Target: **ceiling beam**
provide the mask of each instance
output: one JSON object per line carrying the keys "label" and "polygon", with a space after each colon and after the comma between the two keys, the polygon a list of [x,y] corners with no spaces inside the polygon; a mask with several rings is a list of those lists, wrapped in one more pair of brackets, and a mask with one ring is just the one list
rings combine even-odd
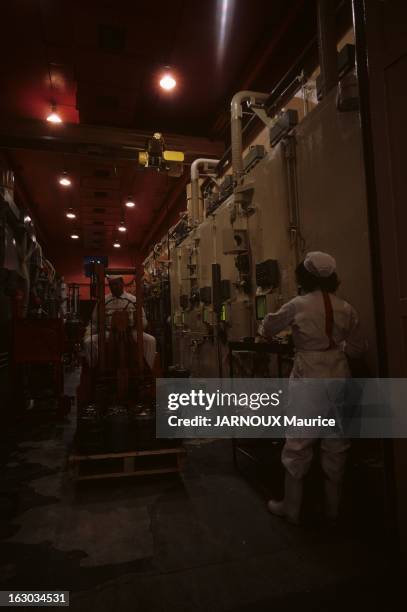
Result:
{"label": "ceiling beam", "polygon": [[[143,150],[152,133],[144,131],[111,127],[76,124],[50,125],[44,121],[24,120],[13,121],[8,120],[0,122],[0,147],[8,149],[26,149],[52,151],[66,154],[104,157],[120,159],[137,159],[138,151]],[[198,157],[204,156],[217,157],[224,152],[224,142],[217,140],[213,140],[206,137],[175,134],[163,134],[167,149],[183,151],[187,163]]]}

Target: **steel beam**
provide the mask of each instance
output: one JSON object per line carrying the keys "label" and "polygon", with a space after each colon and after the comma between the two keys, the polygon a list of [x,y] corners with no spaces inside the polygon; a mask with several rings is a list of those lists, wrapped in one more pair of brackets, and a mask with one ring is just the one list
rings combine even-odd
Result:
{"label": "steel beam", "polygon": [[[117,159],[136,159],[139,151],[144,149],[147,141],[152,136],[151,132],[111,127],[76,124],[50,125],[46,122],[27,120],[0,122],[0,147],[8,149],[26,149],[52,151],[66,154],[105,157],[113,157]],[[212,140],[206,137],[175,134],[164,134],[165,143],[168,149],[183,151],[187,162],[203,155],[217,157],[223,154],[224,148],[224,143],[218,140]]]}

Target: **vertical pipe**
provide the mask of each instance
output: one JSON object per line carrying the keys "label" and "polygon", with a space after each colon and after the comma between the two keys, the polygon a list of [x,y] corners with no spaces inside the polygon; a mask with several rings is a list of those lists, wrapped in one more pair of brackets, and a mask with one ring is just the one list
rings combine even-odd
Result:
{"label": "vertical pipe", "polygon": [[[372,280],[374,301],[373,299],[378,350],[378,375],[382,377],[389,377],[386,335],[384,324],[385,316],[384,294],[382,281],[383,273],[380,249],[380,230],[379,226],[374,149],[372,135],[371,110],[369,83],[369,71],[368,44],[366,38],[366,0],[352,0],[352,10],[355,39],[357,76],[359,85],[360,115],[368,214]],[[401,554],[397,507],[397,481],[395,461],[395,440],[382,440],[385,469],[385,485],[384,498],[389,525],[391,545],[395,552],[395,557],[399,562]]]}
{"label": "vertical pipe", "polygon": [[324,97],[337,83],[338,79],[337,54],[335,20],[335,8],[333,0],[318,0],[318,40],[319,56],[322,85],[322,96]]}
{"label": "vertical pipe", "polygon": [[231,133],[232,161],[233,173],[236,181],[238,181],[240,177],[243,173],[243,156],[242,133],[242,121],[241,116],[232,117],[231,124]]}
{"label": "vertical pipe", "polygon": [[192,222],[192,226],[197,225],[200,221],[199,216],[199,210],[200,206],[199,201],[199,179],[195,178],[191,180],[191,204]]}
{"label": "vertical pipe", "polygon": [[199,158],[194,160],[191,165],[191,202],[192,226],[200,223],[204,220],[203,201],[200,191],[199,184],[200,169],[203,167],[207,175],[213,175],[220,160],[208,158]]}
{"label": "vertical pipe", "polygon": [[236,184],[244,173],[243,166],[243,152],[242,129],[242,118],[243,114],[242,107],[242,103],[250,101],[256,104],[263,104],[269,99],[269,94],[260,92],[246,91],[239,91],[233,97],[231,103],[231,147],[233,172]]}
{"label": "vertical pipe", "polygon": [[360,108],[360,118],[365,180],[369,226],[372,282],[374,297],[374,306],[378,347],[378,357],[379,375],[383,377],[389,376],[387,358],[387,349],[385,333],[383,323],[385,319],[385,309],[383,297],[384,293],[382,281],[383,274],[380,249],[380,234],[376,185],[374,150],[372,134],[369,83],[369,73],[365,24],[365,2],[357,0],[352,0],[353,23],[355,35],[356,67],[359,86]]}

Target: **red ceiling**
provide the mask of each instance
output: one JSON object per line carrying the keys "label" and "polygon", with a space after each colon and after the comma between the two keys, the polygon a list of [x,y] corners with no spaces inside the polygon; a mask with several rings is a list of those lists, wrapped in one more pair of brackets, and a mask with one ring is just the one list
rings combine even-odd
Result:
{"label": "red ceiling", "polygon": [[[313,2],[297,0],[173,0],[155,2],[132,0],[9,0],[2,8],[2,26],[3,64],[1,78],[0,114],[3,119],[44,121],[54,100],[65,122],[108,126],[200,136],[212,135],[217,119],[227,111],[231,95],[239,88],[239,81],[250,81],[250,73],[256,74],[252,87],[272,86],[279,70],[285,68],[290,58],[286,47],[279,67],[277,50],[269,63],[264,62],[264,53],[290,13],[297,11],[295,41],[300,43],[306,28],[303,4],[313,16]],[[64,215],[68,207],[76,208],[83,249],[94,252],[109,251],[123,208],[123,198],[130,193],[136,197],[137,208],[125,212],[129,229],[123,247],[132,253],[141,245],[156,219],[162,220],[161,210],[174,201],[172,195],[185,177],[175,179],[153,171],[138,170],[135,162],[20,149],[10,150],[9,156],[25,188],[47,243],[54,248],[71,248],[70,226]],[[166,65],[171,65],[179,84],[174,92],[166,94],[158,89],[158,77]],[[63,190],[57,183],[57,177],[65,169],[73,180],[72,188]],[[222,26],[222,8],[226,6],[229,12],[223,50],[220,45]],[[185,198],[179,196],[167,221],[172,221]],[[97,176],[100,167],[105,167],[110,174],[106,180]],[[104,208],[103,225],[96,223],[101,218],[94,208]],[[225,138],[225,120],[217,137]],[[93,242],[101,237],[101,246]],[[106,193],[101,199],[95,192]]]}
{"label": "red ceiling", "polygon": [[[248,62],[258,43],[268,32],[270,37],[284,13],[294,2],[279,0],[172,0],[167,2],[82,0],[10,0],[2,10],[3,16],[2,43],[8,51],[9,61],[5,63],[2,80],[6,82],[6,95],[2,96],[1,111],[9,116],[45,118],[52,98],[57,102],[66,121],[92,123],[185,133],[205,134],[214,114],[224,102],[225,93]],[[172,66],[178,78],[178,88],[171,94],[161,93],[157,85],[158,76],[166,65]],[[225,2],[230,13],[223,54],[221,56],[221,11]]]}
{"label": "red ceiling", "polygon": [[[96,249],[98,240],[102,241],[102,248],[110,247],[114,238],[119,236],[117,226],[123,217],[129,230],[120,236],[123,247],[140,244],[153,218],[160,209],[174,183],[174,179],[153,170],[137,170],[134,162],[123,160],[116,163],[41,151],[29,151],[19,150],[12,153],[13,165],[29,187],[30,194],[35,206],[35,213],[41,230],[47,243],[63,244],[69,237],[72,229],[79,228],[84,247]],[[59,186],[58,179],[63,171],[67,172],[72,181],[71,187]],[[136,206],[130,210],[124,206],[124,197],[128,194],[133,194]],[[69,208],[73,208],[77,214],[77,220],[68,221],[64,215]],[[105,178],[99,178],[100,170],[109,175]]]}

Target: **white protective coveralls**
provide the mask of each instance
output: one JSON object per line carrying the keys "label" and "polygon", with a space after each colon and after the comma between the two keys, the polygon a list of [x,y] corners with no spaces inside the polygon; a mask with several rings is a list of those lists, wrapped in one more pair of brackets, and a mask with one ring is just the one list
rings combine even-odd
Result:
{"label": "white protective coveralls", "polygon": [[[359,357],[365,350],[365,342],[361,334],[357,313],[350,304],[333,294],[329,295],[333,313],[332,348],[328,348],[330,343],[325,330],[326,317],[323,294],[318,290],[301,296],[297,296],[287,303],[277,312],[268,314],[262,322],[262,333],[267,339],[291,326],[296,353],[289,388],[289,403],[296,415],[301,416],[296,409],[296,392],[295,379],[302,378],[346,378],[351,376],[346,356]],[[315,439],[288,437],[282,455],[282,461],[286,469],[296,478],[302,478],[307,472],[311,464]],[[321,461],[324,472],[331,479],[340,479],[343,473],[349,441],[345,439],[332,437],[321,440]],[[298,405],[303,406],[304,416],[315,416],[321,412],[321,403],[330,401],[328,397],[316,398],[314,386],[310,398],[304,392],[304,384],[298,386]],[[326,406],[326,414],[331,409]],[[334,413],[336,407],[331,407]]]}
{"label": "white protective coveralls", "polygon": [[[333,294],[324,293],[320,289],[294,298],[281,307],[279,311],[266,315],[260,328],[260,333],[268,339],[290,326],[296,351],[293,368],[290,377],[288,411],[299,417],[330,416],[336,412],[335,399],[329,396],[325,388],[311,385],[310,393],[305,392],[305,379],[325,378],[329,379],[348,378],[350,374],[347,357],[358,358],[366,351],[366,343],[361,334],[357,312],[349,303]],[[301,501],[301,493],[291,481],[303,479],[310,467],[313,455],[313,447],[318,438],[295,438],[288,432],[282,454],[282,462],[288,473],[288,483],[286,475],[286,497],[288,488],[291,501],[293,523],[298,521],[299,509]],[[326,488],[327,497],[334,500],[331,504],[331,516],[336,515],[339,502],[339,490],[344,471],[347,453],[350,443],[348,439],[337,437],[321,439],[321,463],[328,485],[331,483],[331,492]],[[313,252],[308,254],[304,261],[305,268],[315,276],[328,277],[335,271],[336,262],[329,254]],[[278,503],[270,501],[269,506],[272,512],[279,514]],[[280,508],[281,515],[288,516],[289,510]],[[327,316],[330,320],[329,331],[327,327]]]}
{"label": "white protective coveralls", "polygon": [[[109,293],[105,299],[106,335],[111,326],[111,320],[113,312],[125,310],[129,313],[129,325],[133,328],[132,333],[135,340],[137,340],[136,321],[136,297],[124,291],[118,298]],[[95,307],[92,314],[92,319],[86,329],[84,341],[84,346],[85,354],[89,364],[96,363],[98,351],[97,318],[97,308]],[[151,334],[143,333],[143,340],[144,354],[146,361],[150,368],[153,367],[156,351],[156,340]],[[147,321],[144,310],[142,308],[143,326],[144,330],[147,326]]]}

